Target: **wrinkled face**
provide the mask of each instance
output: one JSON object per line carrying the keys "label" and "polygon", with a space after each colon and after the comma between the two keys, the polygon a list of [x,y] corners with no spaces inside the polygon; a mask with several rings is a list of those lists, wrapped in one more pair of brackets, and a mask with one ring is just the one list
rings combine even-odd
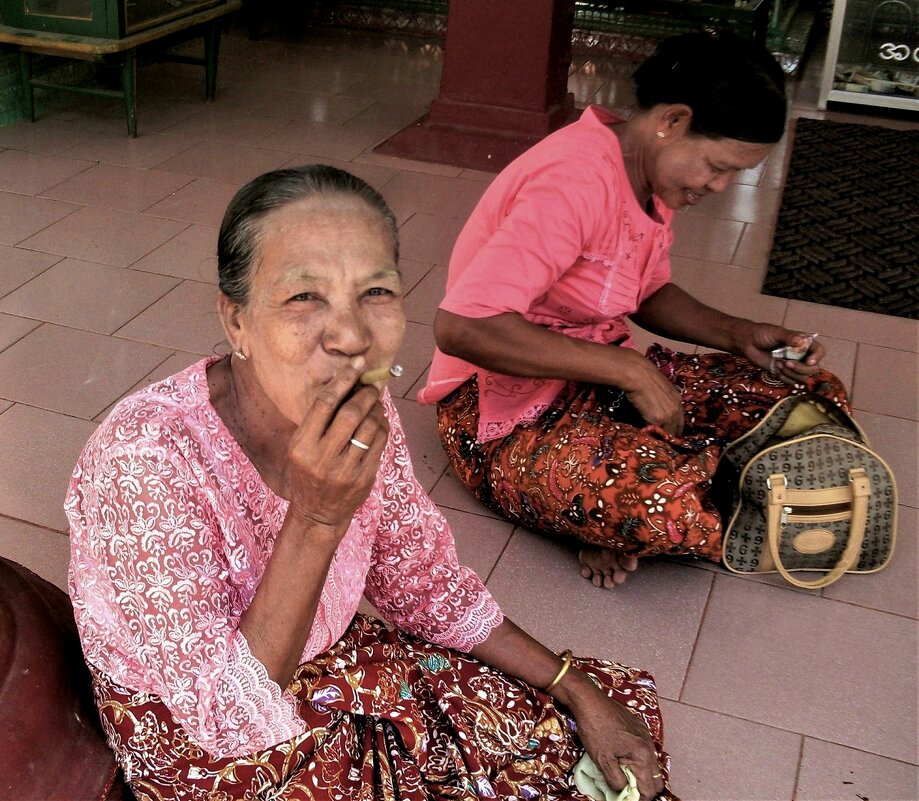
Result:
{"label": "wrinkled face", "polygon": [[253,371],[265,395],[285,418],[299,425],[319,389],[352,357],[360,355],[366,359],[366,369],[392,365],[405,330],[401,277],[394,260],[392,238],[381,215],[362,200],[342,195],[297,201],[270,213],[262,222],[248,304],[235,310],[236,329],[230,341],[247,355],[246,369]]}
{"label": "wrinkled face", "polygon": [[750,143],[732,139],[715,139],[693,134],[684,129],[671,133],[658,143],[656,157],[648,171],[652,191],[670,208],[675,210],[685,206],[697,205],[706,194],[724,191],[740,170],[753,168],[768,155],[773,146],[769,144]]}

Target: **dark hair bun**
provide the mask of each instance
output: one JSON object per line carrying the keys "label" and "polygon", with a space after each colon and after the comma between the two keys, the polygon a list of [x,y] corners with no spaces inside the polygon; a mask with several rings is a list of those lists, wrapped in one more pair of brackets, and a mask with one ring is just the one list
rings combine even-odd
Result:
{"label": "dark hair bun", "polygon": [[785,76],[778,62],[762,45],[742,40],[730,31],[690,33],[669,38],[661,42],[652,56],[639,66],[634,75],[638,105],[644,110],[659,104],[686,104],[693,112],[691,128],[694,132],[714,138],[729,138],[758,143],[775,143],[783,136],[786,116]]}

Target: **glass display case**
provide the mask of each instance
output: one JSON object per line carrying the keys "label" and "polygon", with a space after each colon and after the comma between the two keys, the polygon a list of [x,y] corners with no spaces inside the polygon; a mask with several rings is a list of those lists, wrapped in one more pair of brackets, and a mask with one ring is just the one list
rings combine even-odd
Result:
{"label": "glass display case", "polygon": [[818,107],[824,110],[830,101],[906,109],[919,111],[919,0],[835,0]]}
{"label": "glass display case", "polygon": [[202,10],[206,8],[223,4],[226,0],[0,0],[0,8],[3,24],[18,28],[37,30],[104,38],[120,38]]}

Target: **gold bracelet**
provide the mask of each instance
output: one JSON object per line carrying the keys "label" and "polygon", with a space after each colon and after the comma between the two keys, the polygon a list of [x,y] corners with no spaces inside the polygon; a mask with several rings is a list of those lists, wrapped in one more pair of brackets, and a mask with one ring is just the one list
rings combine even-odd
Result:
{"label": "gold bracelet", "polygon": [[572,653],[570,650],[566,650],[559,655],[563,658],[563,664],[555,677],[544,690],[545,693],[550,693],[562,680],[570,668],[572,661]]}

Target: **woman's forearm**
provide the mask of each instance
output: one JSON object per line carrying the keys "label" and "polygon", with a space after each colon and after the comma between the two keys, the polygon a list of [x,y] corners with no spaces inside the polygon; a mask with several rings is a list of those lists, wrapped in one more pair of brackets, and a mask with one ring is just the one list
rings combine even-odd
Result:
{"label": "woman's forearm", "polygon": [[[471,650],[470,654],[480,661],[502,672],[515,677],[538,689],[547,688],[559,672],[563,664],[561,658],[552,652],[517,626],[506,617],[503,622],[493,630],[485,641]],[[593,691],[593,685],[584,674],[572,668],[552,690],[551,695],[571,710],[577,708],[578,698]]]}
{"label": "woman's forearm", "polygon": [[240,619],[239,629],[245,637],[251,652],[265,666],[269,676],[283,688],[290,682],[299,663],[312,626],[330,564],[341,536],[328,532],[312,523],[302,521],[289,514],[276,539],[272,555],[252,602]]}
{"label": "woman's forearm", "polygon": [[741,328],[750,325],[750,321],[724,313],[702,303],[674,284],[668,283],[644,301],[631,319],[639,325],[654,334],[736,354],[740,339],[738,332]]}
{"label": "woman's forearm", "polygon": [[517,313],[505,313],[485,318],[467,318],[438,309],[434,327],[437,345],[446,354],[457,357],[483,368],[509,375],[611,385],[630,390],[640,383],[645,360],[634,350],[585,341],[530,323]]}

